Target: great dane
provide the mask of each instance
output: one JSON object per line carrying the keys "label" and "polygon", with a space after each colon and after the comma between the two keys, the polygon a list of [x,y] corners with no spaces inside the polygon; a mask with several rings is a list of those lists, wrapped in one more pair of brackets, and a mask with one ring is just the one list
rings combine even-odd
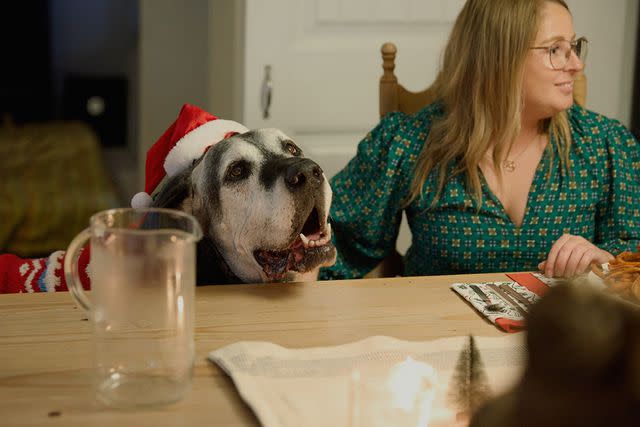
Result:
{"label": "great dane", "polygon": [[192,214],[199,220],[205,237],[198,243],[197,272],[197,284],[249,283],[294,280],[322,265],[330,265],[335,261],[336,250],[331,241],[331,228],[328,218],[332,195],[330,186],[320,166],[304,156],[302,150],[279,129],[258,129],[232,136],[212,146],[188,168],[167,180],[155,197],[152,206],[179,209]]}

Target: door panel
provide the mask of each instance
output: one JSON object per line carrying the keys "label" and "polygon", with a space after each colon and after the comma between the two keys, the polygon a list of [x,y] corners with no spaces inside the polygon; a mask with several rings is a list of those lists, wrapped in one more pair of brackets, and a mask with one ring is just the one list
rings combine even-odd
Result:
{"label": "door panel", "polygon": [[[341,169],[356,152],[357,144],[378,121],[378,82],[382,73],[380,47],[385,41],[393,41],[399,48],[396,72],[401,82],[410,90],[421,90],[433,81],[443,47],[454,19],[464,0],[269,0],[246,0],[245,41],[245,78],[242,122],[249,127],[278,127],[299,143],[308,155],[316,160],[330,177]],[[265,65],[271,65],[272,94],[269,118],[264,118],[260,103]],[[408,247],[410,237],[404,230],[398,246],[402,251]]]}

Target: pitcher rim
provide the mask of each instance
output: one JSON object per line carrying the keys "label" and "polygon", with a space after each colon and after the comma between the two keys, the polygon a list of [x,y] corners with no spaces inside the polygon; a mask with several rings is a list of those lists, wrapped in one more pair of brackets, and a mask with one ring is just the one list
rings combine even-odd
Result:
{"label": "pitcher rim", "polygon": [[[90,228],[91,228],[98,223],[98,218],[112,213],[126,212],[149,213],[153,212],[158,213],[164,213],[180,217],[189,220],[192,224],[192,231],[187,233],[191,235],[194,241],[199,241],[203,236],[202,228],[197,219],[192,214],[176,209],[153,207],[134,208],[130,207],[123,207],[119,208],[112,208],[103,210],[95,213],[90,217],[89,222]],[[121,230],[125,232],[130,231],[140,231],[138,230],[129,230],[119,227],[112,227],[105,225],[105,228],[116,229]]]}

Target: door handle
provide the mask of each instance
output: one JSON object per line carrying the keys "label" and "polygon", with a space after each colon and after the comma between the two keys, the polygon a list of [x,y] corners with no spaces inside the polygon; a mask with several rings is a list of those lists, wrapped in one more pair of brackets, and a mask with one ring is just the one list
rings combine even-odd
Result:
{"label": "door handle", "polygon": [[264,70],[264,77],[261,90],[261,106],[263,114],[263,119],[269,119],[270,115],[270,109],[272,97],[272,89],[273,91],[271,76],[271,65],[265,65]]}

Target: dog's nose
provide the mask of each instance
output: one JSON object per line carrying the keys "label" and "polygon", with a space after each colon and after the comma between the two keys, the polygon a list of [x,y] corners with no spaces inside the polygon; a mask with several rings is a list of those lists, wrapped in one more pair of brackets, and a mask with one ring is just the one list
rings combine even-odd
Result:
{"label": "dog's nose", "polygon": [[289,165],[286,169],[285,174],[285,181],[288,187],[292,192],[309,186],[315,187],[319,187],[324,180],[323,172],[319,165],[308,159],[298,159],[300,160]]}

